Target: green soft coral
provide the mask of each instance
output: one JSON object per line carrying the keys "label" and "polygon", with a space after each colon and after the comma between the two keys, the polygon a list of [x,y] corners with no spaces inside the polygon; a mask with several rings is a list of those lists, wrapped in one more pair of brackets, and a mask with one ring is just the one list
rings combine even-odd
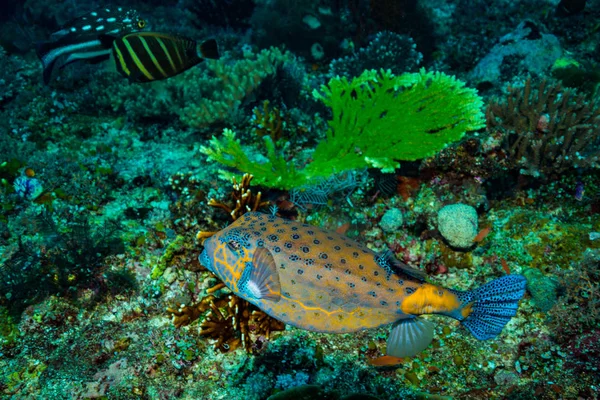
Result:
{"label": "green soft coral", "polygon": [[259,163],[249,158],[232,131],[226,129],[223,138],[213,138],[210,147],[202,147],[201,151],[217,162],[254,175],[257,182],[266,186],[288,189],[308,184],[315,178],[327,177],[333,174],[359,168],[370,167],[391,171],[399,166],[397,160],[411,161],[431,156],[449,144],[462,138],[466,131],[479,129],[484,126],[483,102],[474,89],[466,88],[463,82],[442,73],[422,71],[395,76],[389,71],[366,71],[360,76],[349,81],[344,77],[335,77],[312,94],[331,108],[333,117],[330,121],[326,139],[320,142],[311,157],[313,161],[301,170],[285,160],[269,138],[265,138],[268,163]]}
{"label": "green soft coral", "polygon": [[[306,182],[306,177],[301,170],[297,170],[293,164],[286,161],[280,152],[278,152],[272,140],[269,136],[265,136],[264,138],[268,161],[264,163],[259,163],[252,160],[244,149],[232,130],[225,129],[221,138],[214,137],[211,139],[209,147],[203,146],[199,150],[210,157],[208,158],[230,167],[252,174],[260,184],[271,187],[290,188],[295,186],[300,182]],[[223,178],[229,180],[236,174],[231,174],[224,170],[220,170],[221,174]]]}

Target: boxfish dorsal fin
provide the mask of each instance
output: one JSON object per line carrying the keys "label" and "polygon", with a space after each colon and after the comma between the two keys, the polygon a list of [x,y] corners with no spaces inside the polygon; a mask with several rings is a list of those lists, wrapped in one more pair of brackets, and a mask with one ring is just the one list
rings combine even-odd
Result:
{"label": "boxfish dorsal fin", "polygon": [[241,291],[250,297],[256,299],[266,299],[277,302],[281,299],[281,293],[280,280],[275,261],[270,251],[265,248],[258,248],[254,253],[252,262],[247,264],[240,278],[239,287]]}
{"label": "boxfish dorsal fin", "polygon": [[412,357],[424,350],[430,344],[433,339],[434,328],[434,324],[422,318],[416,317],[400,320],[394,324],[388,337],[386,354],[395,357]]}
{"label": "boxfish dorsal fin", "polygon": [[385,269],[387,270],[390,269],[395,273],[399,275],[403,274],[416,279],[423,282],[425,281],[427,276],[425,272],[417,269],[406,264],[398,260],[394,255],[392,251],[387,250],[378,255],[377,259],[377,263]]}

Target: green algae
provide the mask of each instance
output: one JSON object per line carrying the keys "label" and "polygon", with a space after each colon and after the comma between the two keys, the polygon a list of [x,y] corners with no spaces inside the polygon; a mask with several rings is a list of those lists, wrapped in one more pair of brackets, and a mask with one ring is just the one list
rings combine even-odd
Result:
{"label": "green algae", "polygon": [[469,268],[473,266],[473,258],[471,253],[469,252],[456,251],[449,247],[442,244],[441,249],[441,259],[444,265],[449,268],[465,269]]}
{"label": "green algae", "polygon": [[3,307],[0,307],[0,349],[5,346],[10,346],[16,344],[20,333],[18,328],[13,319],[9,314],[7,309]]}
{"label": "green algae", "polygon": [[3,392],[9,395],[15,394],[26,387],[36,384],[43,372],[47,369],[47,365],[42,362],[35,360],[30,360],[27,366],[7,374],[4,383],[5,388]]}
{"label": "green algae", "polygon": [[182,252],[185,248],[185,237],[178,235],[175,240],[170,243],[156,265],[154,267],[151,273],[151,278],[154,280],[158,279],[163,276],[165,271],[172,261],[176,254]]}

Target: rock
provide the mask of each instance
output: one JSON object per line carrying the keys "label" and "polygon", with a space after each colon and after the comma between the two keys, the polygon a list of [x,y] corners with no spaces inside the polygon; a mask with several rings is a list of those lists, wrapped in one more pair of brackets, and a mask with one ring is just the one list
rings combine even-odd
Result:
{"label": "rock", "polygon": [[393,208],[386,211],[383,216],[379,223],[379,225],[384,232],[388,233],[392,233],[398,230],[402,226],[403,222],[403,216],[401,210],[397,208]]}
{"label": "rock", "polygon": [[500,386],[505,387],[509,387],[518,384],[519,379],[517,375],[513,372],[504,370],[499,370],[494,376],[494,381]]}
{"label": "rock", "polygon": [[273,395],[266,400],[333,400],[337,397],[326,393],[320,386],[316,385],[303,385],[288,389]]}
{"label": "rock", "polygon": [[476,84],[501,82],[507,78],[503,75],[508,69],[511,76],[520,73],[531,73],[535,75],[542,75],[551,68],[554,63],[562,54],[561,46],[557,37],[551,34],[541,33],[539,28],[532,21],[524,21],[512,32],[500,38],[499,42],[475,67],[471,73],[471,78]]}

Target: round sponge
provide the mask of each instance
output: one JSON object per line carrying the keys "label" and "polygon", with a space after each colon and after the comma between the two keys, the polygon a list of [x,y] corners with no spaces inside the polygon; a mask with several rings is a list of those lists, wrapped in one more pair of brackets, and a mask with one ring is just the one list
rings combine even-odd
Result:
{"label": "round sponge", "polygon": [[443,237],[446,239],[451,246],[459,248],[467,248],[471,246],[478,232],[478,219],[476,210],[471,206],[459,203],[445,206],[438,212],[438,229]]}

